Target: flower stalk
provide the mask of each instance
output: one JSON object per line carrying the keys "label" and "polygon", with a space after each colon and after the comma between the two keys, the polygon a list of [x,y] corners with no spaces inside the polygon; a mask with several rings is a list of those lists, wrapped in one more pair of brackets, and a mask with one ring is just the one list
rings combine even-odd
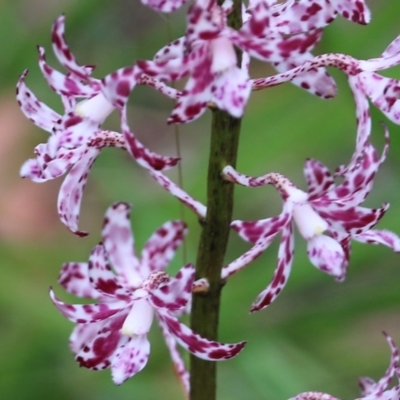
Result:
{"label": "flower stalk", "polygon": [[[223,284],[221,280],[221,270],[224,265],[224,261],[232,218],[234,186],[231,182],[224,181],[221,175],[222,169],[227,165],[236,165],[241,123],[241,119],[235,118],[224,111],[218,110],[213,110],[212,115],[210,147],[207,182],[207,212],[200,238],[196,263],[196,279],[207,278],[210,286],[206,293],[193,293],[193,299],[190,326],[204,337],[214,340],[218,338],[218,328],[221,292]],[[204,399],[215,400],[216,396],[217,364],[194,357],[190,357],[190,400],[200,400]],[[241,0],[234,0],[233,12],[228,16],[228,24],[235,29],[241,28]],[[241,58],[238,54],[239,66]]]}

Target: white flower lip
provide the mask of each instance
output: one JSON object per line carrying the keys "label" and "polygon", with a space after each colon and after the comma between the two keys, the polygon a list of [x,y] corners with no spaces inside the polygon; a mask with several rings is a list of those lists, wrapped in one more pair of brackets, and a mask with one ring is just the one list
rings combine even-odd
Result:
{"label": "white flower lip", "polygon": [[153,320],[154,314],[154,308],[150,305],[146,299],[142,299],[135,301],[128,315],[123,324],[121,332],[125,335],[129,336],[138,335],[142,335],[148,333],[150,329]]}
{"label": "white flower lip", "polygon": [[222,72],[234,66],[236,66],[237,60],[236,54],[233,46],[231,42],[228,38],[221,37],[211,41],[212,63],[211,67],[211,71],[214,73]]}
{"label": "white flower lip", "polygon": [[308,240],[317,235],[319,235],[323,232],[328,228],[328,223],[322,218],[319,215],[311,206],[310,204],[296,204],[293,211],[293,217],[300,232],[303,237]]}
{"label": "white flower lip", "polygon": [[77,104],[75,108],[75,113],[82,117],[91,118],[89,119],[101,125],[114,109],[115,107],[106,99],[102,93],[98,93],[98,94],[91,98],[83,101]]}

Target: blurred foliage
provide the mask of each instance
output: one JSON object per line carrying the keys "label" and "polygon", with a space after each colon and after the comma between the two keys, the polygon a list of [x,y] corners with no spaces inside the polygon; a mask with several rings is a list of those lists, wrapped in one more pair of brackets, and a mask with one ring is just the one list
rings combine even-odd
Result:
{"label": "blurred foliage", "polygon": [[[67,345],[72,325],[55,310],[48,297],[48,286],[53,286],[62,298],[73,301],[56,282],[62,262],[75,260],[86,261],[93,244],[99,241],[103,213],[113,201],[128,201],[134,205],[132,219],[138,250],[153,230],[167,220],[180,218],[180,207],[140,168],[118,149],[106,149],[94,166],[84,197],[81,226],[92,233],[85,239],[74,238],[56,219],[56,194],[60,181],[42,184],[38,195],[35,191],[38,185],[18,179],[18,166],[32,154],[33,146],[46,138],[38,129],[25,123],[11,139],[2,119],[0,123],[4,150],[2,184],[1,221],[13,217],[11,224],[0,229],[0,276],[2,287],[0,294],[0,398],[13,400],[48,399],[68,400],[181,399],[182,395],[173,374],[167,351],[156,327],[151,333],[152,350],[147,368],[119,388],[112,384],[109,371],[94,372],[78,368]],[[296,236],[296,253],[293,270],[286,289],[267,310],[249,316],[250,304],[271,279],[276,261],[276,242],[251,266],[229,281],[224,291],[219,339],[226,342],[248,340],[248,346],[238,358],[219,364],[219,399],[285,399],[302,391],[313,390],[325,391],[341,398],[358,398],[357,377],[366,375],[379,379],[389,363],[389,350],[380,330],[387,330],[400,346],[399,256],[384,248],[354,244],[348,276],[345,282],[337,283],[311,266],[307,258],[304,240]],[[185,31],[184,11],[165,17],[143,7],[138,0],[121,0],[114,2],[103,0],[2,0],[0,4],[0,65],[1,105],[8,103],[18,76],[25,68],[29,68],[28,84],[37,95],[57,110],[61,110],[58,100],[46,85],[38,69],[35,45],[40,44],[46,48],[49,63],[58,68],[51,50],[50,26],[59,14],[66,12],[66,37],[79,62],[97,65],[96,76],[100,77],[139,58],[149,58],[170,38],[176,38]],[[258,175],[278,170],[304,189],[301,166],[307,156],[317,158],[333,169],[348,160],[353,151],[356,127],[353,100],[342,73],[332,70],[340,89],[337,99],[322,101],[289,84],[252,94],[244,121],[238,166],[245,174]],[[339,18],[328,28],[316,52],[343,52],[362,58],[376,58],[399,32],[397,0],[371,1],[372,23],[367,27],[357,26]],[[130,122],[138,136],[153,149],[164,154],[176,154],[174,128],[164,124],[173,104],[148,88],[138,88],[131,96]],[[209,125],[209,114],[194,123],[179,127],[183,159],[184,188],[199,199],[204,199]],[[388,159],[378,175],[367,205],[375,207],[386,200],[393,204],[379,227],[400,232],[400,197],[398,173],[400,166],[400,128],[389,123],[393,141]],[[281,202],[273,188],[247,189],[238,187],[236,193],[235,218],[246,219],[264,218],[279,213]],[[190,229],[187,244],[187,261],[194,262],[199,229],[195,218],[185,210]],[[237,257],[249,247],[233,234],[227,260]],[[379,111],[373,110],[375,144],[382,149],[382,131],[378,121],[386,120]],[[253,76],[264,76],[272,73],[269,65],[253,62]],[[178,254],[171,268],[172,273],[182,264],[182,254]],[[107,124],[118,130],[118,119],[115,115]],[[18,111],[12,123],[18,125],[24,117]],[[400,72],[396,68],[388,73],[400,79]]]}

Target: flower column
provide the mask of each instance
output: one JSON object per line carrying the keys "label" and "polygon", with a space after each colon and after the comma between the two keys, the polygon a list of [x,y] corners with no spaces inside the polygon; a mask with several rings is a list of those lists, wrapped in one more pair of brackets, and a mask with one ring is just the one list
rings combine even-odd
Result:
{"label": "flower column", "polygon": [[[210,150],[207,183],[207,214],[203,226],[200,239],[196,264],[196,279],[207,278],[210,286],[207,293],[198,293],[193,295],[191,318],[191,328],[202,336],[213,340],[217,340],[221,289],[222,289],[221,275],[229,234],[230,225],[232,217],[234,187],[232,183],[224,181],[221,176],[222,169],[227,165],[236,165],[241,119],[235,118],[224,111],[218,110],[212,110],[212,120]],[[190,363],[191,374],[190,381],[191,390],[190,395],[190,400],[216,400],[216,363],[207,361],[191,356]],[[241,0],[234,0],[233,10],[228,18],[228,25],[235,29],[239,29],[242,25],[241,10]],[[241,58],[238,53],[238,65]],[[223,1],[217,0],[220,5]]]}

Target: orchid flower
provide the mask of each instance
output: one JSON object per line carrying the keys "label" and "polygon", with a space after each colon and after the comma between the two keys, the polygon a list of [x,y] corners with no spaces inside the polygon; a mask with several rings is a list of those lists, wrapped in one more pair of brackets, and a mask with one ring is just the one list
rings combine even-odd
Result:
{"label": "orchid flower", "polygon": [[[198,118],[207,108],[211,104],[238,118],[242,116],[250,93],[251,87],[248,74],[248,50],[259,58],[272,63],[279,70],[290,68],[312,58],[309,52],[318,42],[321,36],[321,31],[302,34],[288,38],[281,35],[278,30],[267,37],[260,38],[256,37],[258,21],[257,13],[252,14],[241,30],[237,31],[227,26],[227,15],[230,11],[229,2],[220,7],[213,0],[206,4],[196,3],[189,9],[186,36],[176,40],[158,51],[152,61],[146,60],[138,61],[136,65],[146,75],[162,80],[175,81],[190,76],[169,118],[167,123],[186,123]],[[335,83],[323,70],[314,69],[303,74],[307,84],[303,84],[303,88],[323,97],[331,97],[335,95]],[[238,61],[234,46],[238,46],[245,54],[241,69],[237,66]],[[113,104],[117,104],[115,90],[113,95],[104,94]],[[141,74],[135,69],[131,69],[132,82]],[[126,80],[129,72],[125,70],[121,75],[121,80]],[[125,103],[129,94],[128,89],[122,100],[121,104]],[[128,88],[133,89],[134,84],[130,84]],[[115,84],[115,89],[120,85]]]}
{"label": "orchid flower", "polygon": [[[61,271],[60,282],[69,292],[81,297],[87,297],[98,300],[98,304],[87,304],[69,305],[57,299],[51,290],[51,299],[62,314],[77,325],[71,336],[71,347],[80,365],[94,370],[110,368],[114,382],[119,385],[146,366],[150,348],[147,336],[155,315],[162,328],[176,368],[187,388],[187,373],[174,345],[175,341],[191,353],[205,360],[224,360],[236,356],[246,343],[224,344],[202,338],[178,320],[175,314],[184,311],[191,297],[195,271],[193,265],[189,264],[181,268],[174,279],[164,272],[187,231],[185,225],[179,221],[167,222],[152,235],[145,246],[140,259],[134,253],[134,240],[130,227],[130,206],[125,203],[115,203],[106,211],[102,234],[103,242],[93,248],[88,263],[66,263]],[[110,264],[114,267],[115,274],[111,271]]]}
{"label": "orchid flower", "polygon": [[[60,16],[54,23],[52,31],[53,49],[58,60],[68,71],[67,76],[55,70],[46,63],[44,48],[39,47],[39,65],[44,76],[49,85],[61,98],[65,111],[65,115],[61,116],[39,100],[25,84],[26,70],[21,76],[17,85],[17,99],[23,113],[36,125],[50,133],[48,141],[38,145],[35,149],[36,157],[25,162],[21,168],[20,175],[36,182],[42,182],[59,177],[71,169],[61,188],[58,201],[58,213],[63,223],[73,232],[82,236],[88,233],[78,230],[78,218],[83,189],[86,183],[91,166],[104,147],[117,147],[125,149],[133,147],[139,150],[137,161],[144,166],[159,169],[167,168],[176,164],[179,159],[159,156],[148,151],[131,133],[127,147],[124,136],[120,133],[101,129],[101,125],[110,113],[114,110],[114,106],[103,96],[101,89],[101,81],[90,76],[93,67],[79,66],[64,39],[64,16]],[[141,79],[138,83],[151,86],[164,93],[171,94],[165,84],[142,74]],[[77,103],[77,98],[84,99]]]}
{"label": "orchid flower", "polygon": [[[390,364],[383,377],[377,382],[374,381],[370,378],[360,378],[359,383],[363,397],[356,399],[357,400],[396,400],[400,398],[400,384],[397,385],[390,389],[387,388],[392,378],[396,373],[398,379],[400,379],[400,370],[398,366],[399,360],[399,352],[397,347],[391,337],[387,333],[383,332],[390,347],[391,353]],[[304,392],[288,400],[338,400],[337,398],[325,393],[319,392]]]}
{"label": "orchid flower", "polygon": [[279,192],[284,200],[283,212],[278,216],[253,222],[233,221],[231,227],[237,231],[242,238],[255,245],[240,257],[229,264],[221,272],[224,280],[244,267],[260,255],[280,232],[282,236],[278,254],[278,262],[273,279],[269,286],[261,292],[252,306],[251,311],[261,310],[269,305],[278,295],[285,285],[291,270],[294,248],[293,223],[296,225],[301,235],[307,242],[307,253],[312,264],[322,271],[340,280],[345,279],[350,253],[350,238],[365,243],[386,245],[396,252],[400,251],[400,238],[392,232],[372,229],[383,216],[390,205],[384,203],[381,208],[371,209],[359,206],[372,189],[373,179],[379,167],[384,160],[388,150],[388,131],[386,130],[386,143],[382,156],[379,158],[375,149],[368,141],[365,145],[363,156],[356,166],[346,171],[342,184],[336,185],[327,167],[315,160],[310,159],[305,162],[304,172],[308,186],[308,192],[300,190],[284,176],[273,172],[257,179],[239,173],[229,166],[224,168],[223,175],[227,180],[246,186],[256,187],[271,183]]}
{"label": "orchid flower", "polygon": [[[368,60],[357,60],[348,55],[332,53],[318,56],[303,63],[297,67],[267,78],[260,78],[252,81],[253,91],[295,80],[301,86],[308,86],[308,82],[302,80],[305,72],[314,71],[321,67],[331,66],[341,69],[348,77],[349,86],[352,91],[356,107],[357,129],[356,150],[348,168],[353,167],[361,155],[365,144],[370,134],[371,122],[368,98],[378,108],[394,123],[400,124],[400,102],[398,98],[400,91],[400,84],[398,80],[378,75],[376,71],[390,68],[400,64],[400,36],[398,36],[387,47],[380,57]],[[344,173],[343,167],[339,173]]]}

